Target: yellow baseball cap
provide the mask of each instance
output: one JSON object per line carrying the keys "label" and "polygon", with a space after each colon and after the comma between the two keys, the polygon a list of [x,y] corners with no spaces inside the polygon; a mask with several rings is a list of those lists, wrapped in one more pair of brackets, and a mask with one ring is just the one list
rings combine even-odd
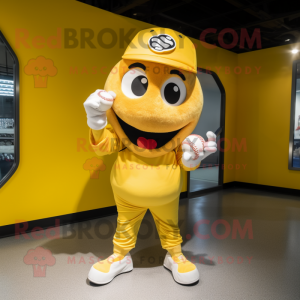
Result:
{"label": "yellow baseball cap", "polygon": [[197,73],[197,61],[195,48],[192,42],[189,38],[178,32],[171,29],[163,28],[150,28],[141,31],[135,36],[128,46],[122,58],[125,59],[147,61],[155,62],[175,67],[189,72]]}

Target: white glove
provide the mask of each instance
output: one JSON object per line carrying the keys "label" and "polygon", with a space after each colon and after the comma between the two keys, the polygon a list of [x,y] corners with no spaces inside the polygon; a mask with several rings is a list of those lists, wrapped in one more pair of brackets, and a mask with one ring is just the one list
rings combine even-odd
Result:
{"label": "white glove", "polygon": [[217,152],[216,135],[210,131],[206,134],[208,139],[207,143],[201,136],[193,134],[188,136],[182,143],[181,145],[183,153],[182,158],[182,164],[188,168],[194,168],[198,166],[202,160],[203,160],[211,154]]}
{"label": "white glove", "polygon": [[107,124],[106,111],[111,107],[116,96],[116,94],[115,93],[111,91],[107,92],[103,90],[97,89],[95,92],[90,95],[84,103],[84,107],[86,111],[87,117],[87,123],[90,128],[95,130],[99,130],[104,128]]}

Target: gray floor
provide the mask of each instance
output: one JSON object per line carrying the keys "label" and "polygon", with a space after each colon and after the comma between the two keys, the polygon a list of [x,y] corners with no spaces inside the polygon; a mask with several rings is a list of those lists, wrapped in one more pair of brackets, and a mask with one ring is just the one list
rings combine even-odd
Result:
{"label": "gray floor", "polygon": [[[237,189],[220,191],[194,199],[181,201],[179,213],[181,232],[184,239],[183,252],[189,260],[194,260],[200,273],[200,281],[198,285],[187,287],[176,284],[170,273],[161,266],[166,251],[161,249],[151,215],[147,213],[142,224],[137,246],[131,253],[134,261],[134,270],[130,273],[118,276],[110,284],[102,286],[91,285],[87,279],[87,274],[96,257],[105,257],[112,253],[112,238],[116,224],[116,216],[60,227],[60,238],[52,240],[44,236],[40,239],[35,239],[29,234],[29,239],[12,237],[0,239],[0,299],[73,299],[131,299],[184,299],[221,300],[245,299],[300,300],[300,203],[299,198],[268,193]],[[23,260],[28,250],[37,248],[37,245],[50,250],[56,261],[53,266],[47,266],[45,277],[34,276],[32,265],[25,264]],[[246,221],[253,227],[253,239],[246,234],[243,239],[238,232],[236,239],[232,237],[238,221],[243,229]],[[226,234],[224,225],[218,225],[215,231],[213,223],[218,220],[229,224],[228,237],[216,236]],[[196,234],[192,231],[196,221],[207,220],[208,224],[202,224]],[[199,234],[208,234],[210,238],[204,239]],[[84,233],[83,228],[88,228]]]}

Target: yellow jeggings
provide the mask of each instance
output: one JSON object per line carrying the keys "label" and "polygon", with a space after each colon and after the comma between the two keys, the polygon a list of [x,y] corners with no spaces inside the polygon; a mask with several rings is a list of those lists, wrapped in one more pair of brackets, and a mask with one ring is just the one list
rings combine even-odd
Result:
{"label": "yellow jeggings", "polygon": [[137,236],[141,222],[148,208],[149,209],[154,219],[158,231],[162,246],[165,249],[172,248],[182,243],[182,239],[178,225],[178,207],[179,197],[168,203],[160,206],[139,206],[133,205],[123,199],[118,195],[114,193],[118,212],[117,229],[113,241],[115,247],[114,252],[119,253],[118,249],[120,248],[128,251],[135,247]]}
{"label": "yellow jeggings", "polygon": [[115,253],[125,253],[135,247],[138,231],[142,220],[148,208],[153,216],[160,238],[163,249],[172,248],[182,243],[182,238],[178,226],[178,215],[179,197],[182,187],[181,156],[176,150],[155,158],[146,158],[135,154],[126,148],[119,139],[109,124],[105,129],[97,131],[90,130],[90,143],[96,153],[101,156],[113,153],[118,151],[118,156],[113,166],[110,179],[118,211],[117,229],[113,240]]}

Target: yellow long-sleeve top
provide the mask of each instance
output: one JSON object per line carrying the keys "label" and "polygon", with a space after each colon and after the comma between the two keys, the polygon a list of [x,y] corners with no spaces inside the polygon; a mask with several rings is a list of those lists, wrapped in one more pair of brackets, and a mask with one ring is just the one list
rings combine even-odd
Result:
{"label": "yellow long-sleeve top", "polygon": [[179,147],[168,153],[158,157],[152,158],[145,158],[134,153],[124,146],[110,124],[108,124],[103,130],[90,130],[89,138],[91,146],[97,155],[102,156],[118,152],[117,158],[112,168],[110,179],[113,191],[122,198],[138,206],[144,205],[155,206],[175,200],[179,195],[182,189],[183,178],[181,168],[188,170],[181,162],[182,152]]}

